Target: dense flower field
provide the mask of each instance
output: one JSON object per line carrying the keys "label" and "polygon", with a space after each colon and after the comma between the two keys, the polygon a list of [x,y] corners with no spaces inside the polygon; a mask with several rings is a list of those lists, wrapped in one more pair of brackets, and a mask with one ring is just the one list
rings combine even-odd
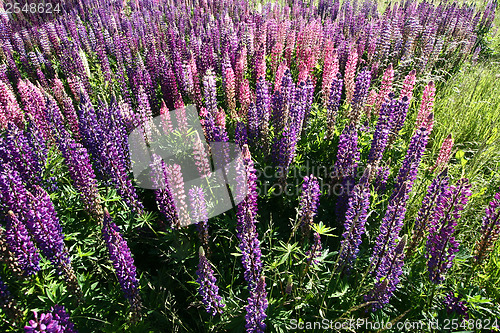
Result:
{"label": "dense flower field", "polygon": [[[407,0],[383,6],[371,0],[272,1],[213,0],[81,0],[62,2],[59,13],[10,12],[0,3],[0,328],[6,332],[268,332],[284,332],[298,327],[340,331],[336,323],[358,320],[380,326],[344,326],[344,331],[405,331],[396,324],[420,321],[426,325],[419,331],[480,330],[498,331],[500,324],[500,244],[500,178],[497,170],[486,169],[486,162],[469,167],[476,150],[448,129],[435,131],[444,118],[434,108],[437,96],[449,79],[471,63],[489,60],[497,2],[478,5]],[[239,162],[235,164],[235,185],[222,186],[231,196],[232,208],[220,214],[223,199],[210,175],[229,161],[229,143],[238,148]],[[136,132],[151,151],[155,145],[175,152],[170,160],[153,152],[148,157],[152,186],[146,186],[136,175]],[[482,119],[485,128],[497,128],[500,112],[490,104],[494,117]],[[202,137],[190,124],[188,105],[194,106]],[[484,142],[483,152],[498,139],[497,129]],[[194,165],[196,176],[187,175],[186,166]],[[228,143],[219,149],[205,143]]]}

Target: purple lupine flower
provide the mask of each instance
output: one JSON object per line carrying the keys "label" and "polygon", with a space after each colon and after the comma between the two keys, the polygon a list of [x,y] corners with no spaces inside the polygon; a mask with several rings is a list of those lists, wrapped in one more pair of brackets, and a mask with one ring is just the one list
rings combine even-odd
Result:
{"label": "purple lupine flower", "polygon": [[304,181],[302,185],[302,192],[299,201],[299,211],[298,216],[301,229],[304,236],[308,235],[310,230],[319,205],[320,190],[319,183],[316,177],[312,175],[304,177]]}
{"label": "purple lupine flower", "polygon": [[360,116],[361,111],[364,107],[365,102],[368,95],[368,91],[370,86],[371,78],[371,73],[368,68],[363,69],[358,75],[356,79],[355,86],[351,104],[351,109],[347,117],[354,123],[358,123],[357,122]]}
{"label": "purple lupine flower", "polygon": [[332,78],[331,88],[329,89],[330,93],[327,103],[326,102],[327,108],[327,135],[330,139],[333,134],[336,118],[340,103],[340,101],[343,85],[343,81],[339,73],[336,77]]}
{"label": "purple lupine flower", "polygon": [[306,262],[310,265],[314,265],[318,264],[318,259],[321,255],[322,246],[321,241],[321,236],[318,232],[314,232],[314,241],[311,247],[306,253]]}
{"label": "purple lupine flower", "polygon": [[5,233],[6,242],[11,253],[15,256],[15,260],[25,276],[31,276],[40,270],[39,262],[40,258],[38,250],[35,246],[26,228],[13,211],[9,211],[7,214],[7,229]]}
{"label": "purple lupine flower", "polygon": [[238,121],[236,125],[235,132],[235,142],[241,147],[246,144],[248,143],[248,136],[246,127],[244,123],[240,121]]}
{"label": "purple lupine flower", "polygon": [[464,208],[472,194],[469,183],[467,179],[460,179],[456,185],[452,186],[441,195],[429,229],[429,234],[426,246],[427,251],[429,278],[433,283],[438,284],[444,281],[444,276],[451,267],[459,245],[454,236],[457,220],[461,217],[460,213]]}
{"label": "purple lupine flower", "polygon": [[69,174],[73,182],[73,185],[78,192],[86,210],[99,219],[103,212],[102,210],[101,201],[99,196],[96,177],[91,165],[89,155],[86,149],[80,144],[76,142],[71,138],[67,136],[66,140],[60,140],[59,144],[59,148],[68,168]]}
{"label": "purple lupine flower", "polygon": [[403,274],[402,267],[404,263],[404,250],[408,236],[404,235],[397,245],[394,250],[387,254],[383,257],[376,276],[376,282],[374,288],[368,294],[364,296],[364,301],[376,301],[371,306],[372,310],[375,311],[381,308],[389,302],[400,281],[399,277]]}
{"label": "purple lupine flower", "polygon": [[384,257],[393,252],[396,245],[396,240],[403,225],[408,197],[409,190],[407,190],[408,184],[404,183],[399,189],[398,192],[394,192],[392,196],[390,197],[387,209],[380,225],[380,231],[376,239],[376,241],[372,251],[372,255],[370,261],[370,271],[376,275],[384,259]]}
{"label": "purple lupine flower", "polygon": [[339,139],[337,158],[333,167],[332,179],[334,183],[334,188],[340,183],[340,191],[336,205],[336,215],[341,220],[345,217],[345,213],[347,209],[347,201],[355,182],[355,179],[358,163],[360,159],[360,152],[358,146],[358,131],[354,123],[345,127]]}
{"label": "purple lupine flower", "polygon": [[0,279],[0,309],[11,318],[11,319],[16,320],[22,315],[16,305],[15,300],[13,299],[11,294],[7,286],[3,281],[4,280]]}
{"label": "purple lupine flower", "polygon": [[391,136],[390,141],[392,141],[399,133],[403,127],[405,122],[409,106],[409,101],[407,97],[406,96],[404,97],[399,99],[397,104],[394,109],[392,119],[393,123],[391,131]]}
{"label": "purple lupine flower", "polygon": [[30,320],[24,328],[24,333],[36,333],[40,332],[55,333],[63,333],[65,332],[57,320],[54,319],[51,313],[41,313],[40,315],[34,310],[34,319]]}
{"label": "purple lupine flower", "polygon": [[203,81],[205,101],[205,106],[209,114],[215,116],[217,112],[217,102],[216,85],[215,76],[213,73],[212,69],[208,69],[205,74]]}
{"label": "purple lupine flower", "polygon": [[341,243],[341,248],[339,256],[339,270],[349,272],[352,267],[353,263],[356,259],[359,251],[359,247],[362,241],[361,238],[365,231],[365,226],[367,219],[370,202],[370,192],[366,183],[364,184],[360,183],[355,186],[349,199],[344,225],[345,230],[342,235],[343,239]]}
{"label": "purple lupine flower", "polygon": [[466,320],[470,319],[469,318],[467,303],[466,301],[462,301],[462,299],[460,295],[456,295],[453,291],[450,291],[446,296],[444,300],[443,299],[443,303],[448,314],[454,314],[454,313],[461,317],[462,317]]}
{"label": "purple lupine flower", "polygon": [[248,190],[247,196],[243,201],[238,204],[236,213],[237,219],[237,235],[240,241],[239,247],[242,253],[242,262],[244,269],[244,277],[248,284],[250,295],[246,309],[246,325],[247,331],[254,332],[263,332],[265,325],[263,322],[266,317],[265,312],[267,305],[267,294],[265,290],[265,283],[262,273],[263,264],[261,258],[260,242],[256,228],[257,202],[256,171],[247,145],[243,145],[243,158],[246,171]]}
{"label": "purple lupine flower", "polygon": [[103,237],[109,252],[109,257],[113,264],[117,278],[125,297],[130,303],[133,313],[137,313],[140,308],[139,281],[137,277],[136,269],[132,255],[126,241],[121,234],[117,225],[113,222],[111,216],[105,208],[104,213],[104,218],[102,230]]}
{"label": "purple lupine flower", "polygon": [[68,251],[64,243],[64,237],[61,226],[52,202],[47,192],[38,186],[34,186],[33,194],[29,193],[30,201],[30,208],[27,219],[26,224],[34,240],[37,244],[42,254],[51,261],[59,275],[65,271],[70,269],[70,259]]}
{"label": "purple lupine flower", "polygon": [[481,239],[477,242],[475,252],[475,261],[480,264],[483,260],[487,259],[489,253],[493,248],[494,245],[500,234],[500,192],[495,194],[493,200],[489,204],[486,209],[486,213],[483,219],[481,230]]}
{"label": "purple lupine flower", "polygon": [[375,190],[379,193],[381,193],[385,192],[387,182],[391,172],[391,159],[389,159],[383,166],[379,166],[376,176],[375,175],[374,186]]}
{"label": "purple lupine flower", "polygon": [[84,144],[92,156],[97,173],[100,178],[111,181],[118,193],[132,210],[140,215],[143,210],[143,206],[138,198],[137,193],[128,176],[130,160],[128,157],[128,148],[127,137],[124,122],[116,111],[112,102],[112,108],[101,107],[97,113],[90,102],[89,97],[85,94],[81,94],[81,100],[79,111],[79,117],[81,132]]}
{"label": "purple lupine flower", "polygon": [[208,248],[208,220],[207,209],[205,199],[205,194],[203,188],[195,186],[189,190],[189,197],[191,205],[192,211],[192,218],[197,224],[198,235],[203,247]]}
{"label": "purple lupine flower", "polygon": [[153,153],[152,157],[151,168],[151,174],[153,183],[157,189],[154,191],[158,209],[165,218],[171,228],[179,228],[179,219],[172,192],[166,169],[165,163],[159,155]]}
{"label": "purple lupine flower", "polygon": [[248,332],[257,333],[261,333],[265,332],[266,326],[264,322],[267,316],[265,312],[268,306],[267,293],[265,289],[266,285],[264,276],[261,276],[254,290],[250,291],[250,296],[248,299],[248,305],[245,307],[247,312],[246,317],[246,323],[245,327]]}
{"label": "purple lupine flower", "polygon": [[58,305],[54,305],[56,306],[51,307],[50,311],[52,312],[53,319],[59,322],[59,325],[63,328],[63,332],[68,333],[76,333],[75,325],[71,322],[69,314],[65,310],[64,306]]}
{"label": "purple lupine flower", "polygon": [[[245,167],[246,178],[248,189],[246,198],[238,205],[237,216],[237,234],[241,242],[245,232],[246,228],[252,229],[252,227],[247,224],[249,222],[254,223],[253,219],[256,218],[258,208],[257,205],[258,194],[257,193],[257,180],[256,171],[251,156],[248,146],[244,145],[242,149],[242,154],[243,160]],[[246,219],[250,216],[252,220]],[[249,215],[245,214],[248,210]]]}
{"label": "purple lupine flower", "polygon": [[428,228],[430,222],[434,217],[440,197],[448,190],[449,184],[449,178],[445,169],[436,177],[428,188],[426,195],[422,201],[422,205],[418,213],[414,224],[411,241],[407,248],[407,257],[411,257],[412,253],[420,243],[424,235]]}
{"label": "purple lupine flower", "polygon": [[399,102],[393,98],[393,95],[389,95],[385,102],[382,106],[378,120],[374,132],[370,150],[368,156],[368,164],[375,166],[379,163],[382,159],[383,154],[388,144],[389,136],[392,130],[394,117],[394,110],[396,109]]}
{"label": "purple lupine flower", "polygon": [[75,326],[71,321],[69,315],[66,311],[64,307],[59,305],[56,305],[51,308],[49,313],[43,313],[39,315],[35,310],[34,315],[35,319],[29,321],[29,325],[26,325],[24,328],[25,333],[45,332],[52,333],[77,333]]}
{"label": "purple lupine flower", "polygon": [[44,147],[38,147],[45,144],[42,141],[38,142],[37,139],[42,139],[38,137],[36,131],[26,133],[17,127],[13,123],[9,123],[4,137],[0,137],[0,161],[4,164],[8,164],[17,171],[25,183],[32,185],[41,183],[41,179],[45,164],[45,156]]}
{"label": "purple lupine flower", "polygon": [[222,313],[225,306],[219,293],[219,289],[217,285],[216,286],[217,281],[213,270],[212,265],[206,257],[202,246],[200,246],[199,253],[199,260],[198,269],[196,273],[198,277],[196,282],[200,285],[198,291],[202,297],[202,301],[206,308],[206,311],[214,316],[218,313]]}
{"label": "purple lupine flower", "polygon": [[408,196],[411,191],[414,182],[417,176],[418,168],[420,164],[430,132],[424,127],[416,131],[410,142],[405,158],[399,171],[394,190],[390,198],[387,210],[380,227],[380,232],[376,240],[371,259],[372,272],[377,272],[379,266],[386,253],[390,253],[394,247],[396,239],[402,227],[406,211]]}
{"label": "purple lupine flower", "polygon": [[[394,193],[398,192],[400,186],[407,181],[409,181],[408,193],[410,192],[414,182],[417,176],[419,166],[421,162],[430,134],[430,130],[426,127],[421,127],[423,128],[417,129],[410,141],[405,158],[402,164],[397,177],[395,184],[395,188]],[[431,113],[427,119],[433,119],[433,114]]]}
{"label": "purple lupine flower", "polygon": [[358,132],[357,128],[353,125],[347,125],[340,136],[339,141],[337,153],[337,157],[335,163],[333,167],[333,178],[340,180],[344,178],[351,177],[355,175],[358,164],[360,157],[360,152],[358,146]]}
{"label": "purple lupine flower", "polygon": [[119,194],[133,211],[138,214],[142,214],[144,208],[138,197],[137,193],[128,176],[128,172],[125,165],[122,165],[119,151],[115,144],[108,142],[102,149],[101,155],[106,156],[106,170]]}
{"label": "purple lupine flower", "polygon": [[259,115],[257,111],[256,105],[254,103],[250,103],[249,108],[248,106],[247,118],[248,122],[247,127],[248,138],[251,144],[255,145],[258,140],[259,135],[260,123]]}

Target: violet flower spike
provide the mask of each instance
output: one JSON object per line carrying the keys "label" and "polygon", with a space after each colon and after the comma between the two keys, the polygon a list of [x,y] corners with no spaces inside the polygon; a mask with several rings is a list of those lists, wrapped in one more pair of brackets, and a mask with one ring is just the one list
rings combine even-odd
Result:
{"label": "violet flower spike", "polygon": [[265,319],[267,318],[266,311],[268,306],[267,293],[265,289],[266,288],[265,277],[261,276],[255,288],[250,291],[250,296],[248,299],[248,304],[246,307],[247,314],[245,315],[246,323],[245,327],[247,332],[256,333],[264,333],[266,328]]}
{"label": "violet flower spike", "polygon": [[137,277],[136,269],[132,255],[126,241],[121,234],[117,225],[113,222],[111,216],[105,208],[104,215],[104,220],[102,230],[103,237],[109,252],[110,259],[113,264],[117,278],[125,297],[129,301],[133,313],[138,313],[141,306],[139,291],[139,281]]}
{"label": "violet flower spike", "polygon": [[489,204],[486,209],[486,213],[483,219],[481,230],[481,237],[478,241],[474,252],[476,264],[479,264],[488,257],[489,253],[493,250],[494,245],[496,241],[500,235],[500,192],[497,192],[492,200]]}
{"label": "violet flower spike", "polygon": [[460,179],[456,185],[452,186],[441,195],[429,229],[429,234],[426,246],[428,262],[429,279],[436,284],[443,283],[445,275],[452,265],[459,245],[454,236],[455,228],[463,210],[472,194],[469,183],[467,179]]}
{"label": "violet flower spike", "polygon": [[40,263],[40,256],[38,250],[35,246],[24,225],[18,218],[14,212],[9,211],[7,215],[7,229],[5,233],[6,241],[9,249],[15,257],[17,263],[24,273],[24,275],[28,277],[33,275],[40,270],[39,261]]}
{"label": "violet flower spike", "polygon": [[198,269],[196,273],[198,278],[197,278],[196,282],[200,285],[198,291],[202,297],[202,301],[205,306],[207,313],[210,313],[214,316],[219,313],[222,313],[225,306],[219,293],[219,289],[216,283],[217,283],[212,266],[212,265],[206,257],[202,246],[200,246],[199,253],[199,260]]}
{"label": "violet flower spike", "polygon": [[319,183],[317,179],[314,175],[304,177],[302,188],[302,192],[300,197],[298,218],[302,233],[305,237],[309,234],[313,221],[318,209],[319,203],[320,192]]}

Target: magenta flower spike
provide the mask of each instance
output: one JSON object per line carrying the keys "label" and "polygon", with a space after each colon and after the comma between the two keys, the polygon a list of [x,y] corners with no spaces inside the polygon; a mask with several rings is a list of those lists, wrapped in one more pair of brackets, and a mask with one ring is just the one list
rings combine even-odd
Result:
{"label": "magenta flower spike", "polygon": [[436,162],[433,167],[431,167],[430,171],[440,172],[443,168],[445,168],[447,164],[451,157],[452,150],[454,142],[451,134],[449,134],[444,140],[437,157]]}
{"label": "magenta flower spike", "polygon": [[392,63],[391,62],[383,74],[381,86],[376,100],[375,102],[374,111],[377,114],[386,98],[387,98],[392,91],[392,86],[394,78],[394,71]]}
{"label": "magenta flower spike", "polygon": [[425,127],[429,130],[431,130],[433,126],[433,121],[428,121],[428,117],[432,112],[435,96],[435,89],[436,91],[435,85],[433,81],[430,81],[424,90],[421,103],[420,108],[417,115],[416,124],[416,128]]}
{"label": "magenta flower spike", "polygon": [[355,86],[355,81],[356,69],[358,61],[358,54],[356,49],[351,45],[346,65],[344,77],[344,81],[346,94],[346,103],[350,104],[352,100],[354,94]]}

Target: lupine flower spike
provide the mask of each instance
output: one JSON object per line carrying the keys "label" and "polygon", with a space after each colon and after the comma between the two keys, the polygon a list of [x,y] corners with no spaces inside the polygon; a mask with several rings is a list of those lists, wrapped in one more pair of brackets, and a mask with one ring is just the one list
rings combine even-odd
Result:
{"label": "lupine flower spike", "polygon": [[223,304],[221,296],[219,296],[219,289],[216,283],[217,281],[214,275],[214,272],[211,264],[206,257],[202,246],[200,246],[199,251],[199,260],[198,269],[196,273],[198,277],[196,281],[200,285],[198,290],[200,295],[202,296],[202,300],[207,312],[215,316],[218,313],[222,313],[225,305]]}
{"label": "lupine flower spike", "polygon": [[138,316],[140,311],[141,303],[139,293],[139,281],[137,277],[136,269],[132,255],[126,241],[121,234],[117,225],[113,222],[109,213],[105,208],[104,213],[104,221],[102,229],[103,237],[109,252],[110,259],[113,264],[117,278],[125,297],[130,304],[133,316]]}
{"label": "lupine flower spike", "polygon": [[431,167],[430,171],[434,171],[439,172],[444,168],[446,167],[446,165],[450,159],[452,151],[453,145],[453,138],[451,134],[449,134],[444,140],[438,155],[436,162],[433,167]]}
{"label": "lupine flower spike", "polygon": [[497,192],[492,200],[489,204],[486,209],[486,213],[483,219],[481,230],[481,237],[477,244],[474,252],[476,264],[480,264],[482,262],[487,259],[488,255],[493,249],[495,243],[500,235],[500,192]]}
{"label": "lupine flower spike", "polygon": [[51,307],[50,312],[40,314],[34,311],[34,319],[30,320],[28,325],[24,326],[24,332],[27,333],[48,332],[53,333],[77,333],[75,326],[71,321],[69,315],[66,311],[64,307],[59,305],[54,305],[56,306]]}
{"label": "lupine flower spike", "polygon": [[319,205],[319,200],[320,192],[319,183],[317,179],[314,175],[303,177],[305,178],[302,187],[302,191],[300,199],[299,214],[299,224],[301,228],[302,234],[305,237],[307,237],[310,231],[311,227]]}

